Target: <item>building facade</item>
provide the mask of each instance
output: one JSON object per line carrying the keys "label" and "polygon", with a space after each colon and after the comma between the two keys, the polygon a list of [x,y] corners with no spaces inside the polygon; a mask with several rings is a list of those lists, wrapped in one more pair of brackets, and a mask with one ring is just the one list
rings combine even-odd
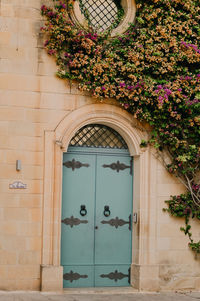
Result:
{"label": "building facade", "polygon": [[[128,148],[129,154],[133,160],[133,173],[129,197],[131,209],[131,247],[129,244],[130,258],[130,285],[136,289],[148,291],[171,290],[198,290],[200,286],[199,261],[188,248],[187,239],[180,230],[183,221],[171,217],[162,211],[165,201],[172,195],[184,192],[184,187],[168,173],[150,148],[140,149],[141,140],[147,137],[146,129],[130,114],[124,110],[112,99],[101,102],[78,90],[77,83],[64,81],[55,76],[56,65],[53,59],[47,55],[43,47],[44,42],[40,30],[43,21],[40,12],[41,5],[48,1],[38,0],[0,0],[0,107],[0,246],[0,290],[30,290],[59,291],[63,289],[62,242],[61,226],[63,220],[62,209],[63,183],[63,154],[67,154],[72,139],[80,129],[92,124],[103,125],[114,130],[122,137]],[[134,1],[125,1],[127,18],[126,22],[130,21],[134,14]],[[192,222],[194,236],[199,237],[199,226],[197,222]],[[128,227],[127,220],[123,219],[126,223],[123,227]],[[87,170],[87,166],[82,168],[76,170]],[[119,267],[109,272],[119,271]],[[122,160],[116,157],[115,162]],[[117,175],[123,174],[114,170]],[[107,205],[105,200],[101,206]],[[91,158],[92,154],[86,154]],[[101,155],[105,155],[103,150]],[[128,166],[125,171],[129,171]]]}

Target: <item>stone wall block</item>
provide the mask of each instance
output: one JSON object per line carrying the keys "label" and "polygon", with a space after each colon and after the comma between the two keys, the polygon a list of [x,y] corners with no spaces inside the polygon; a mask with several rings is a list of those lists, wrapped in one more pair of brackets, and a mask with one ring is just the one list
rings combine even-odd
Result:
{"label": "stone wall block", "polygon": [[21,74],[15,74],[9,73],[11,74],[1,73],[0,76],[0,89],[5,90],[10,90],[27,91],[36,92],[40,90],[39,79],[39,77],[29,75],[29,76]]}
{"label": "stone wall block", "polygon": [[41,253],[37,251],[21,251],[19,254],[19,260],[18,258],[19,262],[17,262],[21,265],[36,265],[41,263]]}
{"label": "stone wall block", "polygon": [[44,291],[48,292],[49,291],[58,291],[58,292],[63,290],[62,282],[63,276],[63,268],[59,266],[48,266],[45,265],[41,266],[41,290]]}

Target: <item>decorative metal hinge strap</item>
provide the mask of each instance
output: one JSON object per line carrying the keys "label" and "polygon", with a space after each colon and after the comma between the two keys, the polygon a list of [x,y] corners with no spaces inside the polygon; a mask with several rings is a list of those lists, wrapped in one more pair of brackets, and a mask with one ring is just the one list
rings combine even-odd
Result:
{"label": "decorative metal hinge strap", "polygon": [[111,163],[110,165],[106,164],[102,165],[103,168],[111,168],[112,170],[116,170],[118,173],[121,169],[122,171],[129,168],[130,168],[130,174],[131,176],[133,172],[133,168],[132,159],[130,161],[130,166],[123,164],[125,163],[120,163],[120,161],[118,161],[115,163]]}
{"label": "decorative metal hinge strap", "polygon": [[117,230],[117,228],[126,224],[130,225],[129,226],[129,230],[131,230],[131,214],[129,217],[129,221],[124,221],[123,219],[119,219],[117,216],[115,219],[108,220],[110,221],[106,221],[104,220],[100,222],[103,224],[109,224],[111,226],[116,228]]}
{"label": "decorative metal hinge strap", "polygon": [[81,275],[77,273],[74,273],[71,269],[70,273],[66,273],[63,275],[63,279],[71,282],[72,284],[72,282],[80,279],[81,278],[88,278],[88,275]]}
{"label": "decorative metal hinge strap", "polygon": [[78,169],[82,167],[87,167],[91,166],[87,163],[82,163],[78,161],[77,161],[74,159],[71,160],[73,161],[67,161],[63,163],[64,166],[68,168],[72,168],[72,172],[73,171],[76,169]]}
{"label": "decorative metal hinge strap", "polygon": [[68,225],[72,228],[74,226],[76,226],[80,224],[86,224],[89,222],[86,220],[81,220],[77,218],[75,218],[72,216],[69,218],[64,218],[66,219],[62,220],[62,223],[65,223],[63,224]]}
{"label": "decorative metal hinge strap", "polygon": [[128,282],[130,285],[131,281],[131,268],[129,268],[128,271]]}
{"label": "decorative metal hinge strap", "polygon": [[102,278],[108,278],[115,281],[116,283],[118,280],[122,280],[124,278],[128,278],[128,282],[130,283],[130,273],[128,270],[128,274],[124,274],[120,272],[117,271],[119,270],[115,270],[115,271],[108,274],[103,274],[99,276]]}

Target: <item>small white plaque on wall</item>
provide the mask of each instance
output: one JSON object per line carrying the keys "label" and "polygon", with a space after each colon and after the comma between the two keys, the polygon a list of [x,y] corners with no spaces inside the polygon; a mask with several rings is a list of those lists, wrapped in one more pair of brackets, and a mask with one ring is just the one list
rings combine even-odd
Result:
{"label": "small white plaque on wall", "polygon": [[9,184],[9,189],[27,189],[27,184],[25,184],[20,181],[16,181],[11,184]]}

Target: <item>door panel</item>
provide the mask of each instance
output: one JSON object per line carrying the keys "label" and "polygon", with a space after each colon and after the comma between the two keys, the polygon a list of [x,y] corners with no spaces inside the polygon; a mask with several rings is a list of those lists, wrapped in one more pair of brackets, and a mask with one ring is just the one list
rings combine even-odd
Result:
{"label": "door panel", "polygon": [[[102,156],[98,156],[97,161],[96,197],[96,225],[98,228],[95,232],[95,264],[131,264],[131,222],[130,218],[132,206],[131,202],[132,196],[132,176],[130,173],[130,161],[130,157]],[[114,163],[118,162],[128,167],[123,170],[112,169]],[[104,216],[104,207],[109,205],[110,216]]]}
{"label": "door panel", "polygon": [[[94,244],[94,210],[95,188],[95,156],[89,155],[65,154],[64,157],[64,165],[67,161],[68,166],[72,166],[71,162],[75,162],[74,165],[81,163],[90,165],[75,168],[63,166],[63,196],[62,219],[62,232],[61,247],[62,251],[61,259],[62,265],[92,265],[94,261],[94,256],[93,252]],[[86,216],[81,216],[80,211],[81,205],[85,205],[87,212]],[[82,213],[85,213],[83,209]]]}

